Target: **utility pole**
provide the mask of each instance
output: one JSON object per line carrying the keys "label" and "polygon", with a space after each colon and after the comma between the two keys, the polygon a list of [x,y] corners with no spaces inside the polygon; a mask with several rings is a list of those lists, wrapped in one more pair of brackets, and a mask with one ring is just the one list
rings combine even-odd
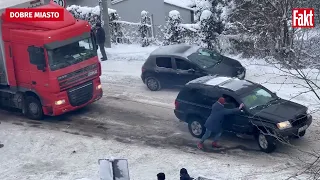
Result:
{"label": "utility pole", "polygon": [[105,43],[105,47],[110,48],[111,48],[111,40],[109,26],[109,18],[108,7],[108,3],[107,1],[109,0],[99,0],[100,12],[101,21],[103,25],[103,27],[105,31],[106,39]]}

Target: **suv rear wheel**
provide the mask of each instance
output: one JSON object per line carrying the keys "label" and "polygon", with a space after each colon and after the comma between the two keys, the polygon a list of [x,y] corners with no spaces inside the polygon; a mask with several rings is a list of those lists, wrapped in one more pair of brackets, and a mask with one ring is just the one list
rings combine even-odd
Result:
{"label": "suv rear wheel", "polygon": [[191,134],[193,136],[197,138],[201,138],[204,134],[206,130],[206,127],[205,129],[204,125],[199,117],[192,117],[190,120],[188,125],[189,131]]}
{"label": "suv rear wheel", "polygon": [[157,91],[161,89],[161,85],[159,80],[154,77],[148,77],[145,79],[145,83],[150,90],[153,91]]}
{"label": "suv rear wheel", "polygon": [[259,131],[259,132],[256,136],[257,141],[259,146],[261,150],[262,151],[267,153],[271,153],[271,152],[275,151],[276,147],[276,142],[275,138],[269,135],[267,135],[263,132]]}

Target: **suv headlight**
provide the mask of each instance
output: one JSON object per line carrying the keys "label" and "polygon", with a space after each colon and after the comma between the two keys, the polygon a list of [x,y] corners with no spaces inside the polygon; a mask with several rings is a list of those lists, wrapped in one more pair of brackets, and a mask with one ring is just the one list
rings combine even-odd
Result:
{"label": "suv headlight", "polygon": [[277,127],[282,130],[283,129],[291,128],[292,126],[290,122],[289,121],[285,121],[283,122],[277,123]]}

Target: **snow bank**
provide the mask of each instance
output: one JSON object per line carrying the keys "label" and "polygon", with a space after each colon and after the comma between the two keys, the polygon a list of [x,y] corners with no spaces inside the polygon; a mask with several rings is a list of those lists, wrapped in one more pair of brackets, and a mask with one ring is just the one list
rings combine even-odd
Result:
{"label": "snow bank", "polygon": [[[83,6],[76,5],[72,5],[65,8],[69,11],[74,11],[80,13],[81,15],[85,15],[91,13],[91,14],[100,15],[100,7],[98,6],[93,7]],[[117,11],[113,9],[108,8],[108,12],[109,14],[116,13]]]}
{"label": "snow bank", "polygon": [[169,17],[173,19],[179,19],[180,17],[180,12],[176,10],[173,10],[169,12]]}
{"label": "snow bank", "polygon": [[200,25],[198,24],[181,24],[182,27],[189,30],[194,32],[198,32],[200,29]]}
{"label": "snow bank", "polygon": [[131,179],[142,180],[156,179],[156,174],[160,172],[165,172],[167,179],[179,179],[179,170],[183,167],[189,171],[190,175],[196,177],[200,174],[205,177],[213,177],[220,180],[235,179],[240,179],[248,174],[253,179],[268,179],[281,176],[285,177],[291,174],[291,170],[275,171],[281,168],[288,168],[292,162],[286,164],[282,157],[260,156],[249,157],[220,155],[204,153],[185,153],[181,151],[173,149],[154,148],[145,146],[129,144],[123,144],[116,141],[93,138],[44,129],[25,127],[6,123],[2,123],[0,127],[0,132],[1,142],[5,144],[5,147],[0,149],[1,154],[0,159],[1,164],[0,169],[0,179],[9,179],[48,180],[54,179],[65,180],[83,180],[88,177],[93,180],[99,180],[99,170],[98,159],[102,158],[106,156],[111,156],[128,159],[130,175]]}

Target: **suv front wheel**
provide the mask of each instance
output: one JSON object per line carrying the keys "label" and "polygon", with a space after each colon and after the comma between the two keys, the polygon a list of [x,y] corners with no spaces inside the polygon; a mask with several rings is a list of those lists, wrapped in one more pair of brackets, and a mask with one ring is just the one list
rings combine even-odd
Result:
{"label": "suv front wheel", "polygon": [[262,151],[266,153],[270,153],[274,151],[275,151],[276,147],[276,142],[275,138],[269,135],[267,135],[263,132],[259,131],[260,132],[256,135],[256,139],[261,150]]}
{"label": "suv front wheel", "polygon": [[206,127],[205,129],[204,125],[200,119],[201,118],[195,117],[193,117],[189,122],[188,126],[189,130],[189,131],[191,134],[193,136],[197,138],[201,138],[204,134],[206,130]]}

